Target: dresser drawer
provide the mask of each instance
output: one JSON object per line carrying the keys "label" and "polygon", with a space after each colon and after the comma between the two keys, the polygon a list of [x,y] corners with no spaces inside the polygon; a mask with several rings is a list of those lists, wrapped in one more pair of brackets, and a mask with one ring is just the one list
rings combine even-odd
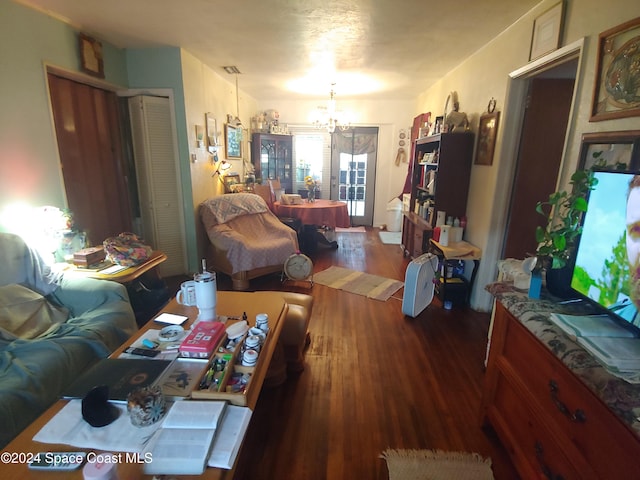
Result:
{"label": "dresser drawer", "polygon": [[510,366],[530,392],[532,401],[537,402],[549,418],[549,422],[556,425],[566,435],[567,439],[589,463],[602,479],[625,478],[629,473],[636,470],[640,456],[640,446],[637,439],[589,389],[551,352],[517,320],[510,318],[503,353],[503,361]]}
{"label": "dresser drawer", "polygon": [[520,470],[523,475],[527,469],[540,478],[561,478],[565,480],[576,479],[583,480],[597,478],[589,469],[584,458],[574,458],[572,462],[565,454],[563,448],[555,441],[554,436],[545,426],[547,422],[536,414],[535,409],[531,408],[526,397],[518,393],[512,384],[503,376],[499,376],[495,392],[494,403],[495,410],[500,419],[494,423],[498,429],[500,424],[507,431],[502,434],[510,439],[512,453],[515,457],[515,464],[524,464],[528,467]]}

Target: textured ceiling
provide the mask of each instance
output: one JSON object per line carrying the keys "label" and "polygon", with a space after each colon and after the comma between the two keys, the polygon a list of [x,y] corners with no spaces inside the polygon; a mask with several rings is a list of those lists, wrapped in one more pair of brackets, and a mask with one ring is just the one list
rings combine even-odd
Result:
{"label": "textured ceiling", "polygon": [[81,31],[121,48],[168,46],[181,47],[215,70],[226,76],[221,66],[236,65],[241,72],[239,79],[240,88],[257,100],[303,97],[326,98],[332,82],[336,84],[336,91],[342,98],[365,94],[368,98],[412,99],[538,4],[540,0],[460,0],[454,1],[410,0],[98,0],[20,0],[24,5],[29,5],[68,23]]}

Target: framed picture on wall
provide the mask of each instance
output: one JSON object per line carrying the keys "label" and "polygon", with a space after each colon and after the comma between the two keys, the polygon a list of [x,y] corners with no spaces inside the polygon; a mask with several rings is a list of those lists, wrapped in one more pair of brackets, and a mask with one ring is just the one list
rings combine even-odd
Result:
{"label": "framed picture on wall", "polygon": [[640,62],[640,16],[604,32],[599,35],[598,52],[590,121],[598,121],[616,118],[636,116],[640,116],[640,70],[637,66]]}
{"label": "framed picture on wall", "polygon": [[534,60],[557,49],[560,45],[564,8],[564,0],[555,5],[535,19],[534,22],[529,60]]}
{"label": "framed picture on wall", "polygon": [[79,40],[80,62],[82,71],[96,77],[103,78],[105,77],[104,70],[102,46],[101,42],[85,34],[79,33]]}
{"label": "framed picture on wall", "polygon": [[484,113],[480,118],[478,133],[478,141],[476,149],[476,154],[474,163],[477,165],[492,165],[499,120],[499,112]]}
{"label": "framed picture on wall", "polygon": [[242,137],[242,132],[241,128],[238,128],[229,124],[225,124],[226,153],[226,158],[242,158]]}
{"label": "framed picture on wall", "polygon": [[580,155],[580,169],[589,169],[595,166],[602,169],[613,170],[635,170],[640,168],[640,130],[633,131],[624,131],[604,132],[586,133],[582,135],[582,141]]}

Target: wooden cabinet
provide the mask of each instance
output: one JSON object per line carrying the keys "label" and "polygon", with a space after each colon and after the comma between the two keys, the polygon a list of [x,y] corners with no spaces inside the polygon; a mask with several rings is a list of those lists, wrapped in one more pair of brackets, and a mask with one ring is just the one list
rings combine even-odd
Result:
{"label": "wooden cabinet", "polygon": [[[405,213],[405,225],[415,229],[422,229],[422,237],[415,243],[414,238],[403,234],[403,243],[406,254],[414,257],[426,251],[430,234],[425,233],[435,225],[438,212],[444,212],[448,216],[460,218],[466,214],[466,208],[470,177],[474,138],[473,132],[444,133],[418,139],[415,143],[415,150],[412,167],[412,176],[409,212]],[[421,244],[423,248],[415,248]]]}
{"label": "wooden cabinet", "polygon": [[265,185],[267,179],[278,179],[285,193],[293,193],[292,140],[292,135],[281,135],[254,133],[252,136],[252,162],[254,166],[256,178],[261,178]]}
{"label": "wooden cabinet", "polygon": [[505,446],[522,478],[585,479],[626,479],[635,475],[640,454],[640,438],[609,409],[607,405],[527,328],[498,301],[496,307],[483,398],[482,418],[492,425]]}

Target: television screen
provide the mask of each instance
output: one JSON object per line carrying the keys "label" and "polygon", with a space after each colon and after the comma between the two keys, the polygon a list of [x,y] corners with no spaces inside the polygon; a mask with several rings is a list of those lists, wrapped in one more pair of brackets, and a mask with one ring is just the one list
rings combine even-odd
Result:
{"label": "television screen", "polygon": [[[629,220],[637,215],[637,225],[630,223],[629,234],[630,242],[627,242],[627,201],[630,183],[636,173],[625,172],[602,171],[594,173],[598,182],[588,197],[588,208],[583,220],[583,228],[576,254],[571,283],[571,289],[620,319],[636,327],[640,327],[640,317],[637,313],[636,305],[640,305],[640,288],[636,285],[640,280],[640,267],[634,245],[634,237],[640,246],[640,187],[636,190],[629,203]],[[634,205],[635,194],[637,197],[637,206]]]}

